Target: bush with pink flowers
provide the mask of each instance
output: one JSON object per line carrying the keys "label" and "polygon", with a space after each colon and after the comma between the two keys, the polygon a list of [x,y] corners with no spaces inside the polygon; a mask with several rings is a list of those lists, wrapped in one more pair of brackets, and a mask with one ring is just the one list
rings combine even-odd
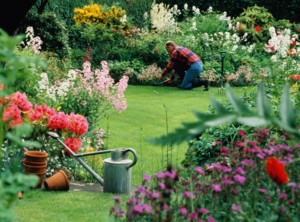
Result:
{"label": "bush with pink flowers", "polygon": [[63,112],[58,112],[53,108],[48,107],[46,104],[40,105],[33,105],[27,98],[26,94],[20,92],[16,92],[8,96],[4,97],[1,104],[4,108],[3,113],[3,121],[8,123],[6,129],[6,130],[10,130],[10,128],[27,123],[33,126],[33,130],[30,139],[40,142],[42,146],[42,149],[49,153],[48,173],[50,174],[56,168],[62,167],[64,164],[63,160],[65,155],[63,154],[62,145],[53,142],[53,140],[47,134],[48,131],[53,131],[58,133],[63,139],[67,146],[74,152],[78,152],[82,145],[81,137],[88,131],[88,122],[85,117],[74,113],[67,114]]}
{"label": "bush with pink flowers", "polygon": [[227,152],[222,152],[214,163],[196,167],[192,170],[180,169],[176,170],[169,166],[166,171],[157,173],[152,179],[149,175],[144,175],[143,182],[134,192],[133,196],[127,202],[125,211],[122,207],[120,198],[115,197],[115,205],[111,209],[111,215],[118,221],[218,221],[297,221],[300,215],[298,210],[300,206],[300,179],[298,174],[300,151],[300,144],[295,144],[289,137],[279,138],[273,137],[268,129],[260,129],[256,133],[247,135],[246,131],[239,131],[236,141],[226,145],[220,145],[219,149]]}

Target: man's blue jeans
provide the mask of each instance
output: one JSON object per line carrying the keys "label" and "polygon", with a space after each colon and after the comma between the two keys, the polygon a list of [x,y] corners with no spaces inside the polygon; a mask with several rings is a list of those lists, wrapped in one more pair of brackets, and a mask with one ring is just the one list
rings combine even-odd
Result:
{"label": "man's blue jeans", "polygon": [[203,65],[201,61],[199,61],[191,64],[189,68],[186,72],[183,80],[181,84],[181,88],[186,89],[192,89],[192,82],[195,78],[199,77],[200,74],[203,70]]}

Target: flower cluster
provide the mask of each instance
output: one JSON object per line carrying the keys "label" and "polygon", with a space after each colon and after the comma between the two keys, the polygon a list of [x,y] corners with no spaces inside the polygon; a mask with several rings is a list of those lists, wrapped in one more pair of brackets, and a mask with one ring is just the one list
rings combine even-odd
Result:
{"label": "flower cluster", "polygon": [[74,17],[73,17],[76,24],[80,25],[89,24],[97,24],[101,23],[107,25],[107,26],[114,25],[118,25],[121,23],[125,23],[126,21],[126,12],[120,8],[113,6],[108,10],[106,10],[99,4],[90,4],[92,5],[87,5],[82,8],[75,8],[74,11]]}
{"label": "flower cluster", "polygon": [[151,65],[150,65],[142,69],[140,73],[137,77],[138,80],[142,83],[151,83],[156,82],[160,79],[162,71],[162,69],[160,68],[155,64]]}
{"label": "flower cluster", "polygon": [[150,15],[152,27],[153,28],[158,32],[169,32],[171,33],[175,31],[177,27],[177,25],[175,19],[173,15],[174,10],[171,9],[166,5],[162,3],[156,4],[158,3],[153,3],[152,7],[151,8]]}
{"label": "flower cluster", "polygon": [[26,40],[25,42],[21,42],[21,44],[24,48],[32,50],[34,53],[39,54],[41,49],[41,46],[43,42],[39,36],[34,36],[34,31],[33,27],[29,26],[30,27],[27,27],[25,32],[26,34]]}
{"label": "flower cluster", "polygon": [[4,122],[8,122],[9,127],[12,127],[20,125],[24,122],[28,122],[33,126],[36,131],[41,129],[40,133],[44,133],[48,130],[62,132],[60,133],[66,137],[65,141],[67,145],[70,145],[70,147],[74,152],[78,152],[81,146],[81,140],[79,137],[84,135],[88,130],[88,123],[85,117],[72,113],[68,115],[63,112],[56,112],[54,108],[49,108],[46,104],[40,105],[35,104],[34,107],[27,97],[25,93],[16,92],[4,98],[2,105],[4,106],[3,117],[2,117]]}
{"label": "flower cluster", "polygon": [[299,36],[295,34],[291,36],[291,30],[289,29],[285,29],[282,31],[277,30],[277,32],[274,27],[270,27],[269,30],[271,38],[269,39],[267,44],[265,46],[265,50],[268,52],[273,54],[271,58],[272,60],[276,61],[280,59],[281,58],[285,58],[288,56],[299,56],[300,52],[300,45],[298,41],[297,42],[298,37]]}
{"label": "flower cluster", "polygon": [[[283,210],[281,216],[286,219],[295,217],[298,213],[296,209],[300,200],[300,185],[299,181],[297,164],[293,166],[300,155],[300,145],[289,146],[279,140],[275,140],[268,129],[258,129],[252,134],[248,135],[242,130],[238,131],[237,140],[225,145],[220,141],[216,143],[216,152],[219,152],[219,157],[216,162],[195,167],[193,171],[189,169],[182,176],[170,166],[166,171],[157,173],[151,182],[150,175],[144,175],[142,186],[138,186],[134,194],[127,203],[127,209],[124,213],[119,198],[116,202],[117,206],[111,209],[111,214],[117,219],[122,220],[125,214],[127,221],[217,221],[258,220],[265,217],[264,209],[268,209],[268,215],[278,215],[279,209]],[[246,214],[254,209],[260,209],[254,214]],[[284,136],[281,141],[288,141],[288,137]]]}

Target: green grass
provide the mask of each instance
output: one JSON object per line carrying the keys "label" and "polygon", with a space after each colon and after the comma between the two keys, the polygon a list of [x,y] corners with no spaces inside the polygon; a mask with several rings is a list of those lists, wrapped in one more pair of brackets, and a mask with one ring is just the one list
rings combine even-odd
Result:
{"label": "green grass", "polygon": [[[210,97],[214,97],[222,101],[226,96],[218,93],[218,88],[212,88],[207,92],[203,92],[201,87],[189,91],[185,91],[170,87],[134,86],[129,86],[126,92],[126,97],[128,105],[128,109],[121,113],[112,112],[108,119],[104,119],[101,124],[104,129],[108,130],[108,134],[107,145],[109,149],[116,148],[134,148],[138,154],[138,162],[133,168],[132,186],[134,187],[141,182],[142,175],[146,173],[151,175],[164,168],[166,163],[166,147],[156,146],[147,142],[147,138],[157,137],[166,133],[166,127],[168,127],[170,133],[183,122],[189,122],[195,120],[192,110],[203,111],[207,111],[210,101]],[[33,221],[108,221],[107,217],[110,208],[113,204],[112,198],[113,194],[78,192],[53,192],[31,191],[24,194],[23,199],[17,202],[14,207],[15,217],[14,221],[24,221],[28,222]],[[187,142],[178,146],[173,147],[172,158],[174,165],[179,164],[183,160],[185,152],[187,148]],[[243,88],[234,88],[234,92],[238,94],[242,94]],[[166,125],[166,111],[167,109],[168,123]]]}

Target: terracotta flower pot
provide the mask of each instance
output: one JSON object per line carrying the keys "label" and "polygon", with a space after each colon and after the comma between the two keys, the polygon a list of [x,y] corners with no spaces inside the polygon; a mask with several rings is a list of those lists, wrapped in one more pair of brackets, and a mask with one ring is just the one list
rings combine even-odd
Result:
{"label": "terracotta flower pot", "polygon": [[44,181],[44,186],[46,190],[51,190],[55,191],[62,190],[69,190],[69,180],[67,175],[64,170],[59,170],[59,171]]}
{"label": "terracotta flower pot", "polygon": [[34,166],[40,166],[47,165],[47,161],[37,162],[33,162],[29,161],[25,158],[22,160],[23,164]]}
{"label": "terracotta flower pot", "polygon": [[38,174],[36,173],[31,173],[24,171],[22,172],[25,174],[35,175],[39,177],[39,179],[38,184],[34,187],[31,188],[41,188],[44,181],[44,178],[46,171],[43,173]]}
{"label": "terracotta flower pot", "polygon": [[29,173],[44,174],[46,173],[47,163],[46,163],[43,165],[34,165],[26,164],[26,163],[24,160],[23,165],[24,172]]}
{"label": "terracotta flower pot", "polygon": [[48,154],[46,152],[36,151],[27,151],[24,153],[26,161],[31,162],[43,162],[47,161]]}

